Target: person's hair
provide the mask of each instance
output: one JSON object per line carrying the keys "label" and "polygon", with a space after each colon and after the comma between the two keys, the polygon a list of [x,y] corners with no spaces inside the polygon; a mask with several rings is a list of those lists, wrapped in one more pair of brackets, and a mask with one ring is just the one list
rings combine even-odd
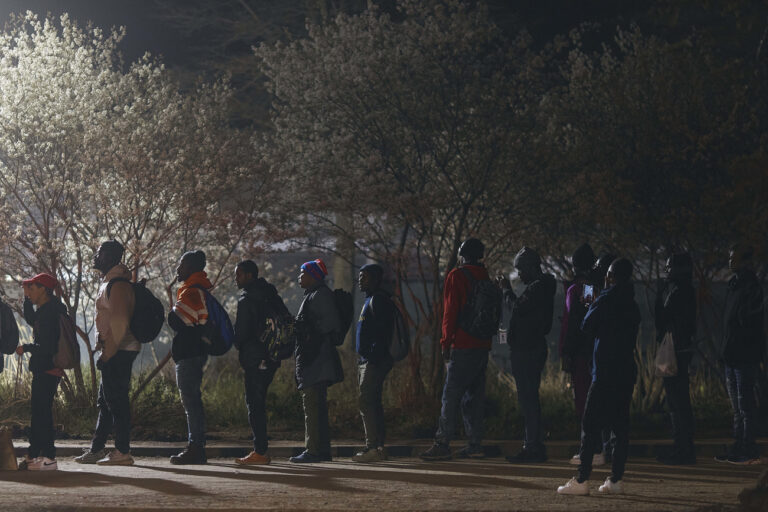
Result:
{"label": "person's hair", "polygon": [[257,264],[253,260],[247,259],[249,260],[244,260],[239,262],[236,267],[241,269],[244,273],[251,274],[254,279],[258,278],[259,270]]}
{"label": "person's hair", "polygon": [[111,239],[101,243],[100,248],[101,246],[102,253],[106,253],[113,261],[119,262],[122,258],[125,250],[123,245],[115,239]]}
{"label": "person's hair", "polygon": [[478,238],[467,238],[461,245],[458,252],[460,256],[462,256],[470,261],[477,261],[483,258],[485,248],[483,243]]}
{"label": "person's hair", "polygon": [[737,255],[744,261],[748,261],[752,259],[754,253],[754,249],[752,246],[739,243],[735,243],[730,247],[730,251]]}
{"label": "person's hair", "polygon": [[616,258],[611,264],[613,271],[614,277],[617,283],[626,283],[631,281],[633,269],[633,265],[628,259],[624,258]]}
{"label": "person's hair", "polygon": [[32,284],[33,285],[44,289],[49,297],[53,297],[54,295],[54,290],[34,281]]}
{"label": "person's hair", "polygon": [[204,270],[206,265],[206,257],[205,253],[201,250],[196,250],[192,251],[188,251],[182,255],[182,260],[188,261],[193,270],[198,272]]}
{"label": "person's hair", "polygon": [[376,264],[367,264],[360,267],[360,272],[365,272],[369,274],[375,283],[379,284],[383,281],[384,269],[380,265]]}
{"label": "person's hair", "polygon": [[588,272],[592,267],[595,261],[594,253],[591,247],[588,243],[584,243],[574,251],[571,261],[576,273],[581,273]]}

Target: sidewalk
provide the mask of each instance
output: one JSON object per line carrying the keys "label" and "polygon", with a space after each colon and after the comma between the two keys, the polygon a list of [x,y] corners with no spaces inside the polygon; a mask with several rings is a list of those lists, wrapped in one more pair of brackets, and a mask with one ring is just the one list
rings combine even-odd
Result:
{"label": "sidewalk", "polygon": [[[131,453],[138,457],[167,457],[177,453],[187,444],[183,442],[136,441],[131,443]],[[252,444],[247,441],[208,441],[206,448],[208,458],[229,458],[242,456],[252,450]],[[392,457],[414,457],[431,446],[433,440],[427,439],[397,440],[387,443],[387,452]],[[653,458],[667,450],[672,445],[670,440],[631,440],[629,454],[630,458]],[[500,457],[516,453],[521,447],[521,440],[488,440],[483,446],[487,457]],[[296,441],[270,440],[269,453],[274,458],[286,458],[301,453],[304,448],[303,443]],[[724,451],[730,439],[701,439],[696,441],[696,449],[698,457],[711,458]],[[546,443],[549,459],[568,459],[578,451],[578,444],[570,441],[552,441]],[[79,455],[91,445],[89,440],[56,440],[57,456],[68,457]],[[337,458],[347,458],[363,447],[361,441],[347,440],[332,441],[332,457]],[[28,445],[27,441],[16,439],[14,443],[16,455],[22,457]],[[768,439],[759,443],[762,453],[768,456]],[[457,449],[463,446],[463,441],[459,440],[452,443],[452,448]]]}

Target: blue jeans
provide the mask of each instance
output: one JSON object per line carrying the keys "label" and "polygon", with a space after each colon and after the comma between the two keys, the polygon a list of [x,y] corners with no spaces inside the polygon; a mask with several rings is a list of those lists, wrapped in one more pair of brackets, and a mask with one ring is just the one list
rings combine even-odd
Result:
{"label": "blue jeans", "polygon": [[734,413],[733,422],[733,432],[737,453],[752,456],[759,454],[756,442],[757,419],[756,414],[755,386],[758,372],[758,364],[749,364],[736,367],[725,366],[726,385]]}
{"label": "blue jeans", "polygon": [[442,397],[442,406],[438,429],[434,440],[441,444],[449,444],[454,437],[456,420],[460,404],[466,434],[470,445],[477,446],[481,444],[484,434],[484,407],[486,372],[488,361],[488,349],[453,349],[447,366],[447,370]]}
{"label": "blue jeans", "polygon": [[528,351],[510,351],[510,365],[517,389],[518,395],[518,401],[524,417],[524,441],[523,446],[525,450],[539,452],[544,450],[543,439],[543,431],[541,421],[541,407],[539,395],[541,376],[547,357],[547,347],[542,347],[541,349]]}
{"label": "blue jeans", "polygon": [[207,361],[208,355],[203,355],[178,361],[175,366],[177,383],[182,404],[185,410],[188,428],[188,439],[189,445],[205,446],[205,418],[202,400],[201,387],[204,366]]}

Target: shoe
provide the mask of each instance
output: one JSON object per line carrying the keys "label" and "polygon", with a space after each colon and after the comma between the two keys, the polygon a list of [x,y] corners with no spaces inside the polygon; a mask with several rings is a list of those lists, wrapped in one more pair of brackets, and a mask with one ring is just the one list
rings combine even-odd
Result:
{"label": "shoe", "polygon": [[463,459],[467,458],[480,459],[485,458],[485,453],[481,446],[477,445],[468,445],[454,453],[453,457]]}
{"label": "shoe", "polygon": [[204,447],[202,446],[189,444],[183,451],[176,455],[170,456],[170,463],[176,465],[202,465],[207,464],[207,460]]}
{"label": "shoe", "polygon": [[329,453],[321,453],[319,457],[320,457],[321,461],[326,462],[331,462],[332,460],[332,455]]}
{"label": "shoe", "polygon": [[388,460],[388,454],[385,447],[381,446],[377,448],[377,452],[378,451],[382,461],[384,461]]}
{"label": "shoe", "polygon": [[241,465],[266,465],[270,464],[271,460],[270,456],[266,453],[262,455],[255,451],[251,451],[247,456],[240,458],[235,458],[235,463]]}
{"label": "shoe", "polygon": [[[323,462],[326,460],[321,456],[314,455],[309,452],[305,450],[300,455],[291,457],[289,458],[289,462],[294,463],[318,463]],[[330,459],[330,455],[328,458]]]}
{"label": "shoe", "polygon": [[572,465],[576,465],[576,466],[580,465],[580,454],[578,453],[574,455],[569,459],[569,464]]}
{"label": "shoe", "polygon": [[90,449],[83,450],[83,454],[74,458],[74,462],[81,464],[96,464],[100,460],[107,456],[106,450],[102,449],[93,453]]}
{"label": "shoe", "polygon": [[609,476],[602,485],[598,489],[599,492],[609,494],[623,494],[624,490],[622,480],[616,481],[618,482],[613,482]]}
{"label": "shoe", "polygon": [[[605,455],[601,452],[602,453],[596,453],[593,455],[592,464],[593,467],[606,465],[606,459]],[[569,464],[574,465],[580,465],[581,460],[580,459],[580,454],[576,453],[569,461]]]}
{"label": "shoe", "polygon": [[752,465],[761,464],[762,462],[761,457],[754,455],[732,455],[727,458],[727,462],[732,464],[739,465]]}
{"label": "shoe", "polygon": [[567,483],[557,488],[557,493],[564,495],[580,495],[584,496],[589,495],[589,490],[588,481],[586,480],[580,483],[576,477],[572,477]]}
{"label": "shoe", "polygon": [[96,462],[98,465],[129,466],[134,464],[134,460],[130,453],[123,453],[116,449],[109,452],[106,456]]}
{"label": "shoe", "polygon": [[730,458],[734,458],[738,456],[743,454],[742,444],[738,443],[733,443],[727,447],[726,452],[717,455],[713,458],[717,462],[728,462]]}
{"label": "shoe", "polygon": [[524,448],[518,454],[506,457],[506,460],[510,463],[514,464],[525,463],[537,463],[546,462],[547,460],[546,452],[542,451],[538,451],[528,450]]}
{"label": "shoe", "polygon": [[58,469],[56,460],[45,457],[37,457],[27,464],[27,470],[34,471],[54,471]]}
{"label": "shoe", "polygon": [[421,453],[419,456],[422,460],[429,461],[433,461],[450,460],[452,457],[450,449],[448,445],[436,442],[427,450]]}
{"label": "shoe", "polygon": [[22,460],[18,462],[18,470],[28,470],[28,466],[36,459],[30,458],[27,454]]}
{"label": "shoe", "polygon": [[379,462],[387,459],[385,455],[383,458],[380,449],[371,448],[367,448],[353,455],[350,459],[354,462],[370,463],[371,462]]}

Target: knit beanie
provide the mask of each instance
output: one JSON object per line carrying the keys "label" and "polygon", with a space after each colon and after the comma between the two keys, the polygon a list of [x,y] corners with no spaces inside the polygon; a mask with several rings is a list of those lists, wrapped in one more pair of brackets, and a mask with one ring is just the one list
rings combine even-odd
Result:
{"label": "knit beanie", "polygon": [[324,262],[320,259],[315,259],[315,260],[306,262],[302,264],[301,269],[308,273],[317,281],[322,281],[328,273],[327,268]]}

